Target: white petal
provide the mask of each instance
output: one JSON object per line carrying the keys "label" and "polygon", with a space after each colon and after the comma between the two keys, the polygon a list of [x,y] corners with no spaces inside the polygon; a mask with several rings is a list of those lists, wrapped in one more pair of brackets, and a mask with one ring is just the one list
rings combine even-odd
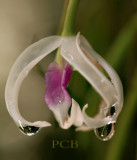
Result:
{"label": "white petal", "polygon": [[72,103],[71,114],[71,118],[73,122],[74,125],[77,126],[81,126],[83,123],[83,117],[82,112],[78,103],[73,99],[72,98]]}
{"label": "white petal", "polygon": [[[89,44],[86,42],[80,43],[79,33],[76,38],[74,35],[73,37],[65,38],[61,49],[61,53],[65,60],[74,67],[74,69],[78,71],[93,87],[100,95],[103,99],[106,105],[100,105],[104,107],[103,109],[101,108],[103,115],[106,116],[106,114],[112,105],[116,103],[118,100],[118,93],[116,92],[119,92],[120,98],[118,103],[122,103],[120,104],[121,106],[123,101],[122,92],[122,86],[120,81],[119,78],[116,73],[107,62],[96,53],[95,55],[91,53],[91,48],[89,48]],[[90,118],[85,112],[85,107],[83,110],[84,121],[88,126],[92,128],[101,127],[112,121],[109,117],[104,118],[102,115],[102,117]],[[108,79],[97,67],[90,59],[92,54],[92,59],[100,63],[106,71],[110,76],[110,77],[115,84],[113,85],[111,81],[108,80]],[[115,121],[116,117],[117,116],[113,116],[113,121]],[[82,51],[82,46],[86,50],[86,54],[83,49]]]}
{"label": "white petal", "polygon": [[92,63],[90,61],[86,55],[83,52],[80,48],[78,42],[78,38],[76,42],[76,37],[71,37],[64,39],[64,41],[61,49],[61,53],[65,60],[69,62],[74,68],[76,70],[90,83],[101,96],[105,101],[108,107],[114,103],[115,103],[116,99],[116,91],[114,87],[111,82],[107,79],[103,73],[99,71],[97,67]]}
{"label": "white petal", "polygon": [[88,106],[89,105],[85,105],[83,108],[82,112],[83,114],[84,121],[87,126],[92,128],[93,129],[98,128],[104,126],[109,123],[114,123],[116,122],[112,119],[114,118],[107,117],[103,118],[101,117],[95,118],[91,118],[87,115],[85,111]]}
{"label": "white petal", "polygon": [[89,131],[93,129],[94,128],[89,127],[85,125],[83,125],[81,126],[76,128],[76,131]]}
{"label": "white petal", "polygon": [[117,117],[121,110],[123,105],[123,89],[121,81],[118,75],[115,71],[101,56],[95,52],[86,39],[82,36],[78,35],[77,38],[77,42],[78,40],[81,42],[79,42],[81,46],[85,48],[87,52],[91,54],[106,71],[109,75],[111,79],[112,83],[113,83],[117,93],[116,98],[117,98],[116,107],[117,112],[116,117]]}
{"label": "white petal", "polygon": [[34,122],[32,123],[27,121],[20,115],[18,107],[18,96],[21,85],[24,79],[32,68],[42,59],[46,56],[51,52],[60,46],[62,42],[62,38],[59,36],[52,36],[43,39],[33,44],[23,51],[23,53],[18,57],[11,70],[7,81],[5,92],[5,97],[7,108],[11,116],[14,120],[17,125],[20,126],[32,126],[41,127],[50,126],[51,124],[45,121],[40,121]]}
{"label": "white petal", "polygon": [[71,125],[80,126],[83,124],[83,116],[79,105],[73,98],[72,100],[72,104],[70,116],[67,118],[63,126],[60,126],[64,129],[69,129],[67,128],[71,127]]}
{"label": "white petal", "polygon": [[73,124],[72,119],[68,116],[63,125],[60,125],[61,128],[66,129],[70,128]]}
{"label": "white petal", "polygon": [[68,119],[68,110],[70,106],[70,103],[68,102],[65,102],[61,103],[55,106],[51,109],[53,112],[56,119],[60,125],[61,128],[65,128],[63,127],[66,120],[67,117]]}

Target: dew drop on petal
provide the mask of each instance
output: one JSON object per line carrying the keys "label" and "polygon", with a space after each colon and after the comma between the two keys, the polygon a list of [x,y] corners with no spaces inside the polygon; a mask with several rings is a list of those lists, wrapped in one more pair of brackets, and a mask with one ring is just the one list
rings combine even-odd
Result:
{"label": "dew drop on petal", "polygon": [[114,134],[115,130],[114,131],[115,125],[115,123],[110,123],[102,127],[94,129],[95,134],[97,137],[98,138],[103,141],[107,141],[107,140],[111,139]]}
{"label": "dew drop on petal", "polygon": [[62,103],[64,101],[64,97],[59,95],[55,97],[55,102],[58,103]]}
{"label": "dew drop on petal", "polygon": [[40,128],[35,126],[24,126],[26,127],[20,126],[19,128],[21,132],[28,136],[30,136],[34,135],[39,132]]}

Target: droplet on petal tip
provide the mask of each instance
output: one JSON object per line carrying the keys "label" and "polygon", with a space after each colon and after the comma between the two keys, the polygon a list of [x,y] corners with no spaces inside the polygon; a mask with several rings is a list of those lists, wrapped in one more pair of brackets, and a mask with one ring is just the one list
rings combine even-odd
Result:
{"label": "droplet on petal tip", "polygon": [[105,141],[110,140],[113,136],[115,132],[115,128],[114,130],[115,126],[115,123],[110,123],[102,127],[94,129],[95,134],[97,137],[98,138],[103,141]]}
{"label": "droplet on petal tip", "polygon": [[26,126],[24,127],[20,126],[19,128],[22,133],[28,136],[30,136],[34,135],[39,132],[40,128],[35,126]]}

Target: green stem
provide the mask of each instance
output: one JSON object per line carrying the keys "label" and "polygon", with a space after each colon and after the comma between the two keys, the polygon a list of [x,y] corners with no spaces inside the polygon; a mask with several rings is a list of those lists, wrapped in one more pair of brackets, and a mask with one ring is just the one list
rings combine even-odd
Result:
{"label": "green stem", "polygon": [[119,118],[120,118],[118,125],[119,126],[115,129],[119,132],[116,132],[116,134],[113,138],[113,140],[109,147],[108,146],[107,156],[105,160],[121,160],[121,155],[124,148],[126,141],[127,143],[128,135],[129,134],[132,124],[133,120],[135,117],[135,116],[137,109],[136,105],[137,105],[137,72],[137,68],[133,77],[132,81],[132,85],[127,95],[126,96],[125,101],[126,99],[125,104],[123,110]]}
{"label": "green stem", "polygon": [[75,35],[75,20],[78,6],[79,2],[79,0],[69,0],[68,5],[66,12],[65,19],[64,18],[64,23],[62,32],[62,36],[70,36]]}

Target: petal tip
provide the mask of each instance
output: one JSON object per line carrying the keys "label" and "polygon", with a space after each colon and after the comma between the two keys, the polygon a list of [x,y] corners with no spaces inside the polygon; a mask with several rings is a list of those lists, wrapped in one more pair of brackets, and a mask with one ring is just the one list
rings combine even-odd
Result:
{"label": "petal tip", "polygon": [[33,123],[34,126],[42,128],[44,127],[48,127],[52,125],[51,124],[45,121],[37,121]]}

